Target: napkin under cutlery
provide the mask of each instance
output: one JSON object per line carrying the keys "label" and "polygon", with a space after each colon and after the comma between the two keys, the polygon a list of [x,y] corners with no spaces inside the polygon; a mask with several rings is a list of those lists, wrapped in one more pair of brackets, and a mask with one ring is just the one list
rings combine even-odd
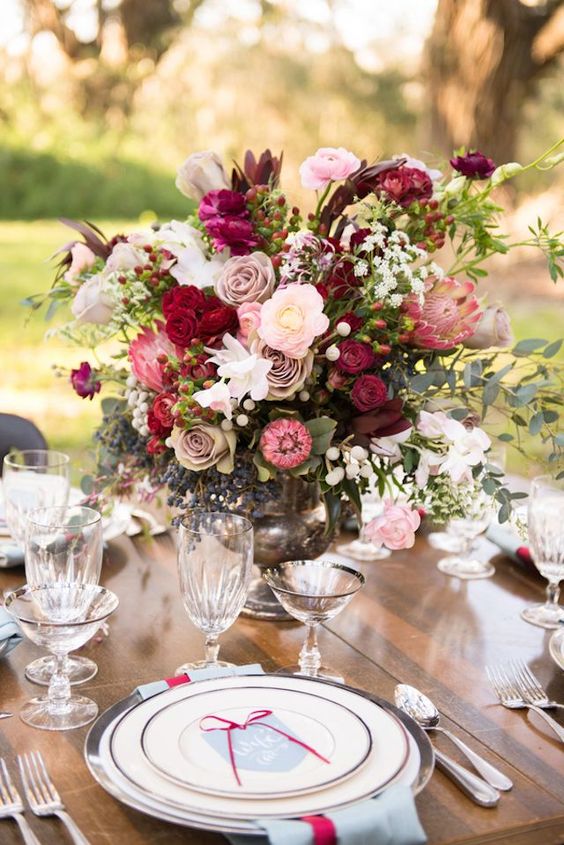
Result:
{"label": "napkin under cutlery", "polygon": [[4,608],[0,607],[0,656],[5,656],[17,646],[22,641],[23,636],[19,627],[17,624]]}
{"label": "napkin under cutlery", "polygon": [[539,575],[528,548],[516,533],[496,523],[492,523],[487,530],[485,536],[489,540],[497,546],[504,554],[531,574]]}

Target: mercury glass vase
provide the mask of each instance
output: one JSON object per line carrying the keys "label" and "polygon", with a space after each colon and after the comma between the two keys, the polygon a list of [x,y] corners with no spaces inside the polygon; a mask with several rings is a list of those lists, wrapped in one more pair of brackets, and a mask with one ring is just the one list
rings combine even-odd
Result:
{"label": "mercury glass vase", "polygon": [[243,612],[246,616],[277,621],[285,621],[291,618],[283,608],[262,576],[264,570],[282,562],[294,560],[313,559],[325,552],[331,543],[332,537],[325,533],[326,519],[325,507],[320,495],[319,486],[285,474],[279,474],[280,496],[264,505],[264,516],[254,520],[254,575]]}

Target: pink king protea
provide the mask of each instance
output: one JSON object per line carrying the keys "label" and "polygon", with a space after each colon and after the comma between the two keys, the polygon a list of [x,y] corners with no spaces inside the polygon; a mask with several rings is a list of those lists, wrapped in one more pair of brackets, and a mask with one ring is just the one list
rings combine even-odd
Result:
{"label": "pink king protea", "polygon": [[260,440],[260,448],[265,459],[275,467],[283,470],[290,469],[299,465],[309,457],[312,447],[312,437],[309,431],[303,423],[295,419],[281,418],[271,422],[264,428]]}
{"label": "pink king protea", "polygon": [[146,326],[130,345],[128,353],[133,374],[142,385],[159,393],[164,389],[163,371],[158,359],[160,355],[173,356],[177,355],[177,349],[164,332],[164,324],[160,321],[156,321],[156,327],[159,333],[156,333]]}
{"label": "pink king protea", "polygon": [[447,276],[441,279],[430,277],[426,282],[426,289],[424,303],[420,304],[415,296],[406,300],[404,306],[407,316],[412,318],[415,325],[410,334],[410,344],[425,349],[449,349],[460,343],[473,334],[482,315],[478,301],[474,295],[475,285],[470,281],[462,282]]}

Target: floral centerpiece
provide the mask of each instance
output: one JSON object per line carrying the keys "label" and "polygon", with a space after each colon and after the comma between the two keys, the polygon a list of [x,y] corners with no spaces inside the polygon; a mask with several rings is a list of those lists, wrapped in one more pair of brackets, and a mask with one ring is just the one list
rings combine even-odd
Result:
{"label": "floral centerpiece", "polygon": [[[511,245],[500,231],[493,191],[508,179],[531,168],[550,168],[563,157],[552,150],[530,165],[496,165],[482,153],[459,151],[443,174],[404,154],[371,165],[343,148],[323,148],[300,165],[301,185],[317,194],[313,210],[304,217],[280,189],[281,160],[267,150],[257,160],[250,151],[229,177],[220,159],[211,151],[191,155],[178,171],[177,188],[198,205],[186,220],[166,222],[133,234],[107,238],[93,225],[66,221],[82,236],[62,249],[58,274],[49,295],[53,308],[69,302],[73,320],[57,330],[60,335],[93,348],[93,357],[69,375],[77,394],[90,399],[103,388],[112,394],[102,402],[103,420],[97,433],[98,465],[93,484],[119,494],[140,486],[150,495],[166,486],[170,504],[181,509],[198,504],[219,508],[244,508],[257,518],[276,491],[280,472],[318,484],[333,527],[343,498],[360,508],[360,494],[367,485],[376,485],[387,502],[384,515],[373,523],[372,539],[394,549],[411,546],[422,508],[440,520],[461,513],[479,490],[498,500],[501,520],[508,519],[512,498],[498,469],[487,461],[492,441],[481,425],[492,407],[508,421],[500,439],[520,446],[524,430],[543,439],[556,462],[563,441],[556,428],[562,387],[549,364],[559,345],[535,339],[514,344],[507,315],[499,305],[485,305],[476,291],[484,260],[496,253],[506,253]],[[560,241],[539,221],[526,242],[545,251],[554,281],[562,274]],[[94,347],[113,339],[104,363]],[[450,267],[433,259],[448,244]]]}

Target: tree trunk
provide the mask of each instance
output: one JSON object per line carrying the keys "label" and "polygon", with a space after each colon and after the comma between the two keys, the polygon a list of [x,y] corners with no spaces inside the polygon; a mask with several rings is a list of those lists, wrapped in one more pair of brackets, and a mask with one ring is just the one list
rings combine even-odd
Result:
{"label": "tree trunk", "polygon": [[514,160],[523,106],[541,72],[549,66],[563,47],[564,0],[529,7],[519,0],[439,0],[433,30],[427,46],[426,73],[430,98],[430,120],[429,133],[432,146],[445,154],[462,145],[479,149],[499,163]]}

